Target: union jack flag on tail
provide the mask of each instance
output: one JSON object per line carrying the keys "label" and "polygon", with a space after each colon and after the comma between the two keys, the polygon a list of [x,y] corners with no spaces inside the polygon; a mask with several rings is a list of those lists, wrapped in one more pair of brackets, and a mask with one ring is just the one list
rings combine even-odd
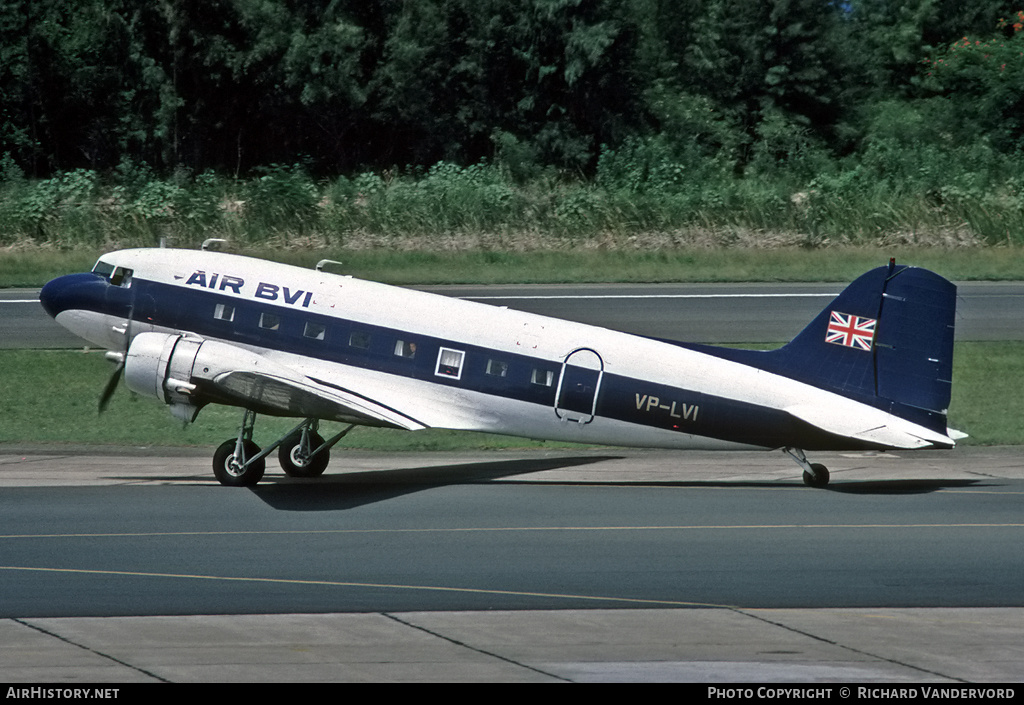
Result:
{"label": "union jack flag on tail", "polygon": [[877,320],[863,317],[832,311],[825,338],[826,342],[866,351],[871,351],[876,328]]}

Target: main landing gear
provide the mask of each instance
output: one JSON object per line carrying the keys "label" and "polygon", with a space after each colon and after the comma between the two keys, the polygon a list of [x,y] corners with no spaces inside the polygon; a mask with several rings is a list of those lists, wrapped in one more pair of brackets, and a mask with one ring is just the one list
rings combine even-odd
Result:
{"label": "main landing gear", "polygon": [[306,419],[280,439],[263,451],[252,439],[256,413],[246,409],[237,438],[227,440],[218,447],[213,456],[213,473],[221,484],[228,486],[254,486],[261,480],[265,472],[265,458],[277,448],[280,465],[286,474],[292,477],[316,477],[322,474],[328,465],[330,449],[354,427],[353,423],[325,442],[318,432],[319,420],[312,418]]}
{"label": "main landing gear", "polygon": [[803,469],[803,480],[804,484],[811,487],[822,488],[828,485],[830,477],[828,469],[824,465],[816,463],[813,464],[808,461],[803,451],[797,448],[785,447],[784,451],[790,455]]}

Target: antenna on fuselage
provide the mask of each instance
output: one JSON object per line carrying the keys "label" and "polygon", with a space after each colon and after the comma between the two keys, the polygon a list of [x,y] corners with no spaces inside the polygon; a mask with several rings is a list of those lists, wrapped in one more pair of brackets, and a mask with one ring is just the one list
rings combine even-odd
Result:
{"label": "antenna on fuselage", "polygon": [[317,263],[315,267],[316,271],[324,271],[324,267],[330,264],[335,265],[341,266],[344,264],[342,262],[329,259],[322,259]]}
{"label": "antenna on fuselage", "polygon": [[202,244],[200,248],[204,251],[213,250],[220,250],[221,245],[228,241],[225,239],[215,238],[206,239]]}

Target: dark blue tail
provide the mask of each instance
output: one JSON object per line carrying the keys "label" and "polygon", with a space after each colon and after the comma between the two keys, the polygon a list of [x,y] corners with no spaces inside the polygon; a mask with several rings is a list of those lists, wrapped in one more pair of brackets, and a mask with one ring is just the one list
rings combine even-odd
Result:
{"label": "dark blue tail", "polygon": [[956,286],[929,270],[892,264],[867,272],[852,283],[795,338],[782,348],[764,353],[720,349],[715,354],[853,398],[943,434],[947,432],[946,415],[951,395],[952,365],[956,296]]}
{"label": "dark blue tail", "polygon": [[946,415],[951,395],[956,286],[929,270],[892,264],[862,274],[835,299],[789,344],[766,355],[765,369],[860,400],[942,433],[946,433]]}

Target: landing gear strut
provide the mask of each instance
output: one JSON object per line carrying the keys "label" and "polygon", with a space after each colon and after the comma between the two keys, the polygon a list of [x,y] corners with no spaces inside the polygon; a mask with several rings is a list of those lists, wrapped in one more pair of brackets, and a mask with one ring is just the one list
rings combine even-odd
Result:
{"label": "landing gear strut", "polygon": [[324,440],[317,431],[318,422],[312,419],[312,423],[304,424],[301,429],[290,434],[281,442],[278,453],[279,463],[286,474],[293,477],[316,477],[321,475],[325,470],[329,462],[329,448],[324,448]]}
{"label": "landing gear strut", "polygon": [[325,442],[318,432],[319,420],[312,418],[305,419],[282,438],[264,450],[252,441],[256,413],[247,409],[237,438],[227,440],[218,447],[214,455],[213,464],[214,475],[221,484],[228,486],[254,486],[261,480],[265,471],[265,457],[279,447],[278,459],[284,472],[291,477],[318,477],[324,472],[329,462],[329,450],[355,427],[353,423]]}
{"label": "landing gear strut", "polygon": [[246,410],[237,439],[228,439],[218,447],[214,454],[213,463],[214,475],[221,484],[228,486],[251,486],[257,484],[265,472],[265,454],[261,454],[260,448],[251,439],[256,416],[255,412]]}
{"label": "landing gear strut", "polygon": [[787,447],[783,450],[792,457],[803,470],[803,480],[804,484],[811,487],[822,488],[827,486],[830,479],[830,475],[828,469],[824,465],[816,463],[810,463],[801,449]]}

